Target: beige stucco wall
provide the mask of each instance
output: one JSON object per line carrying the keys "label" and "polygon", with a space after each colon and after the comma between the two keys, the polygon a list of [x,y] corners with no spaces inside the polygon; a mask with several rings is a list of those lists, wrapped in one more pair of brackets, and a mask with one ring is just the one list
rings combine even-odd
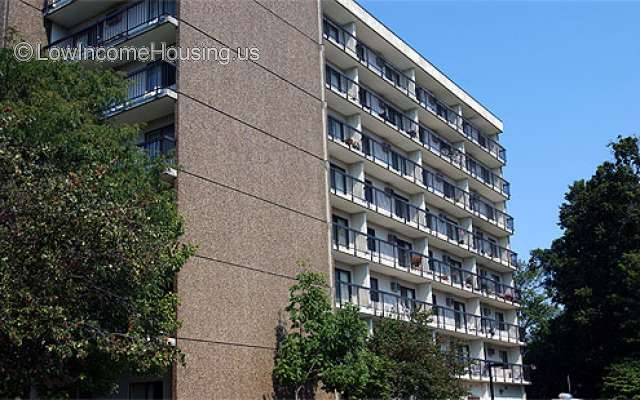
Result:
{"label": "beige stucco wall", "polygon": [[6,46],[5,39],[6,33],[11,28],[16,31],[17,39],[24,40],[34,43],[46,43],[46,38],[41,9],[42,5],[42,1],[38,0],[0,0],[0,47]]}
{"label": "beige stucco wall", "polygon": [[178,44],[183,48],[196,45],[221,46],[216,39],[231,47],[257,47],[261,53],[258,62],[232,61],[226,66],[216,62],[181,62],[178,69],[179,98],[176,115],[177,153],[181,169],[177,181],[179,207],[186,220],[186,240],[199,245],[198,254],[180,272],[176,286],[182,302],[178,312],[183,322],[176,341],[186,354],[186,367],[176,367],[174,393],[177,398],[269,398],[273,392],[271,376],[278,320],[286,304],[288,289],[297,270],[296,260],[308,258],[315,268],[329,274],[330,263],[328,243],[326,174],[319,30],[319,8],[317,0],[305,0],[294,7],[283,1],[218,0],[214,2],[185,0],[180,3]]}

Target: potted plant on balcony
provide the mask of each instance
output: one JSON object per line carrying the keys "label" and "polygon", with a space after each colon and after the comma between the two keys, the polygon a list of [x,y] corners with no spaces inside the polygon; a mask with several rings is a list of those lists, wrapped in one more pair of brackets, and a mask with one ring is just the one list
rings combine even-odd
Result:
{"label": "potted plant on balcony", "polygon": [[411,265],[416,268],[420,267],[422,262],[422,256],[417,254],[413,254],[411,257]]}
{"label": "potted plant on balcony", "polygon": [[511,291],[506,291],[508,292],[505,292],[503,297],[504,299],[509,301],[513,301],[513,293],[512,295]]}
{"label": "potted plant on balcony", "polygon": [[359,150],[360,148],[360,142],[355,139],[351,137],[350,137],[345,140],[345,142],[346,144]]}

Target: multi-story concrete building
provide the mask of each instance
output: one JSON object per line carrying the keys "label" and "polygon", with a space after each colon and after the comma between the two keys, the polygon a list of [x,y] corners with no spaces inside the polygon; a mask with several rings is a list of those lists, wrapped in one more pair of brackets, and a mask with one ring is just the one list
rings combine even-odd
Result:
{"label": "multi-story concrete building", "polygon": [[[176,186],[179,206],[186,223],[186,240],[199,245],[198,254],[181,270],[175,286],[182,300],[178,312],[183,324],[175,339],[186,355],[186,366],[177,366],[162,379],[123,379],[118,397],[255,398],[273,394],[271,375],[278,326],[299,259],[308,259],[314,269],[330,275],[336,308],[347,302],[356,303],[373,330],[379,317],[405,317],[414,308],[434,310],[433,327],[440,336],[462,342],[460,356],[469,362],[467,373],[460,377],[469,388],[469,398],[489,398],[489,371],[495,383],[495,397],[523,399],[527,379],[520,351],[522,343],[517,315],[519,295],[512,279],[517,257],[508,247],[514,224],[506,209],[511,185],[501,176],[507,154],[497,138],[504,128],[500,120],[353,0],[307,0],[295,3],[269,0],[144,0],[131,3],[119,0],[47,0],[39,17],[46,27],[48,46],[63,48],[76,45],[141,46],[162,42],[184,49],[191,47],[231,48],[231,62],[111,62],[107,66],[126,72],[130,78],[129,101],[107,112],[115,121],[145,124],[141,143],[152,155],[175,150],[177,168],[166,173]],[[246,60],[249,47],[259,50],[259,58]]]}

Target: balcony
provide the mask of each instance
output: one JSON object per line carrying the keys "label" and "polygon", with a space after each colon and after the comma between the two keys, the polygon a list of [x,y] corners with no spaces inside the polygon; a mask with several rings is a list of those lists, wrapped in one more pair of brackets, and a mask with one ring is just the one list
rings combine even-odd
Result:
{"label": "balcony", "polygon": [[[392,150],[388,144],[379,141],[357,129],[329,117],[327,129],[329,140],[344,147],[395,174],[400,176],[421,188],[426,188],[429,195],[436,197],[432,203],[437,205],[441,208],[447,208],[453,205],[469,214],[473,215],[493,226],[512,233],[514,228],[513,217],[493,207],[479,198],[457,187],[411,160]],[[492,232],[499,235],[499,231]]]}
{"label": "balcony", "polygon": [[491,368],[492,379],[494,383],[520,384],[530,384],[530,366],[510,363],[502,363],[502,365],[495,365],[496,361],[490,362],[485,360],[474,358],[467,358],[462,360],[465,365],[465,373],[461,374],[459,378],[475,381],[480,381],[489,382],[489,368]]}
{"label": "balcony", "polygon": [[430,324],[433,328],[461,338],[480,337],[490,341],[521,345],[519,326],[476,315],[463,312],[451,308],[433,304],[397,294],[369,288],[349,282],[336,281],[335,298],[336,306],[340,307],[349,303],[358,306],[360,312],[374,317],[408,319],[411,313],[415,311],[427,311],[432,313]]}
{"label": "balcony", "polygon": [[[175,141],[174,126],[172,125],[167,126],[144,133],[143,140],[138,145],[152,160],[161,157],[165,157],[170,164],[175,164]],[[177,176],[177,172],[175,168],[169,168],[163,173],[163,178],[166,178],[171,181]]]}
{"label": "balcony", "polygon": [[[472,124],[443,102],[438,99],[426,89],[418,85],[412,77],[408,76],[395,67],[381,56],[339,25],[325,16],[323,20],[323,34],[324,38],[345,54],[354,59],[358,65],[362,65],[406,96],[413,102],[417,103],[426,111],[437,118],[457,133],[470,141],[488,156],[502,164],[506,163],[506,151],[500,144],[484,135]],[[329,53],[332,48],[328,48]]]}
{"label": "balcony", "polygon": [[105,112],[106,118],[113,118],[120,123],[141,123],[150,121],[164,116],[173,114],[177,95],[175,91],[175,65],[159,61],[148,64],[143,67],[128,74],[128,91],[126,101],[113,107]]}
{"label": "balcony", "polygon": [[[440,163],[446,163],[448,167],[452,166],[480,183],[478,190],[483,191],[486,196],[496,200],[507,199],[510,195],[510,184],[473,157],[458,150],[454,146],[431,129],[412,119],[374,92],[352,80],[327,64],[326,68],[327,88],[337,95],[347,100],[373,117],[429,151],[428,155]],[[350,109],[345,114],[351,114]]]}
{"label": "balcony", "polygon": [[127,0],[44,0],[43,13],[44,18],[66,28],[74,26],[83,21],[105,12],[119,4],[122,4]]}
{"label": "balcony", "polygon": [[[334,169],[331,169],[331,192],[337,196],[359,206],[364,207],[386,217],[390,217],[402,224],[426,233],[457,250],[462,249],[482,256],[498,264],[515,268],[517,263],[517,254],[509,249],[500,246],[496,243],[483,237],[483,235],[465,229],[448,220],[410,204],[386,192],[367,185],[363,182]],[[461,256],[468,256],[466,253]]]}
{"label": "balcony", "polygon": [[[140,47],[147,46],[151,43],[175,43],[177,20],[175,19],[176,9],[175,0],[143,0],[99,17],[96,22],[85,28],[52,41],[49,46],[64,49],[77,49],[80,45],[84,48],[103,47],[116,47],[125,45],[129,47]],[[72,4],[88,6],[86,1],[74,0]],[[131,60],[120,60],[112,63],[115,67]]]}
{"label": "balcony", "polygon": [[175,140],[174,133],[174,125],[170,125],[165,127],[146,132],[144,135],[144,140],[137,145],[146,152],[150,159],[155,159],[161,157],[169,158],[170,163],[174,161]]}

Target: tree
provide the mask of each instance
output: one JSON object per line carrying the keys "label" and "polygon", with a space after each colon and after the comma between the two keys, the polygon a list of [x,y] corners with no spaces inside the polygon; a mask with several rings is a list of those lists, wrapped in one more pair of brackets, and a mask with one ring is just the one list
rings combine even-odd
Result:
{"label": "tree", "polygon": [[[390,398],[415,399],[451,399],[460,398],[465,395],[466,391],[457,377],[462,371],[463,367],[457,356],[455,343],[448,351],[442,351],[438,342],[434,338],[433,330],[428,326],[432,315],[423,311],[415,311],[409,321],[388,318],[377,322],[369,345],[370,351],[388,361],[386,367],[389,374]],[[368,393],[368,397],[375,398],[386,397],[381,393],[373,390]]]}
{"label": "tree", "polygon": [[291,286],[287,310],[291,324],[277,350],[273,374],[279,396],[301,398],[313,398],[319,384],[322,383],[323,390],[330,392],[336,391],[344,396],[357,398],[361,396],[369,380],[369,361],[376,363],[375,356],[368,354],[366,344],[367,326],[359,317],[357,307],[348,305],[333,313],[325,276],[321,273],[305,271],[296,276],[297,283]]}
{"label": "tree", "polygon": [[567,389],[567,375],[571,380],[574,394],[583,397],[599,397],[605,394],[605,375],[623,360],[640,356],[640,213],[640,154],[638,150],[638,139],[634,137],[621,137],[609,146],[613,149],[613,160],[602,163],[590,179],[576,181],[570,188],[560,209],[560,226],[563,230],[562,236],[554,241],[549,249],[538,249],[532,253],[531,264],[543,271],[546,288],[561,311],[548,324],[548,331],[530,344],[526,359],[537,367],[533,374],[534,387],[531,393],[532,397],[549,397]]}
{"label": "tree", "polygon": [[520,295],[519,300],[521,307],[519,311],[519,324],[524,333],[524,341],[529,342],[533,341],[538,337],[547,333],[549,329],[549,323],[559,312],[557,305],[550,300],[551,296],[546,285],[546,276],[543,269],[538,267],[535,263],[526,263],[523,261],[519,261],[516,273],[514,275],[514,281],[519,291]]}
{"label": "tree", "polygon": [[627,359],[614,363],[607,368],[607,372],[603,380],[603,393],[605,397],[619,399],[631,399],[636,400],[640,399],[640,360]]}
{"label": "tree", "polygon": [[152,161],[135,146],[138,134],[137,127],[117,127],[102,118],[103,109],[123,99],[125,84],[123,79],[112,72],[85,69],[77,64],[41,61],[17,62],[7,50],[0,50],[0,352],[0,397],[24,396],[34,386],[41,396],[89,395],[113,389],[120,374],[159,374],[180,357],[180,352],[166,340],[180,326],[176,316],[178,297],[172,290],[174,277],[194,249],[178,242],[184,228],[174,200],[174,189],[160,179],[160,174],[167,166],[164,160]]}

